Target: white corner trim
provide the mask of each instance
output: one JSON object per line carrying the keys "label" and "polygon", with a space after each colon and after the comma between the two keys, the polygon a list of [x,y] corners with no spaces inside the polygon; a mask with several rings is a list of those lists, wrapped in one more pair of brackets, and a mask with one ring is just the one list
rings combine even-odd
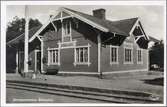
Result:
{"label": "white corner trim", "polygon": [[48,50],[50,49],[48,46],[47,51],[48,56],[47,63],[48,67],[50,63],[50,54]]}
{"label": "white corner trim", "polygon": [[44,47],[43,39],[41,39],[41,73],[43,70],[43,56],[44,58],[43,52],[44,50],[43,47],[44,49],[43,45]]}

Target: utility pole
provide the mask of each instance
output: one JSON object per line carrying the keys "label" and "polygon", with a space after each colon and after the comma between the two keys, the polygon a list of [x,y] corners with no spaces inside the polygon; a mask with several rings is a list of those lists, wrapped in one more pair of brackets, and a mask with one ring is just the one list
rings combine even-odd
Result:
{"label": "utility pole", "polygon": [[98,46],[98,70],[99,76],[102,80],[102,76],[101,65],[101,36],[99,31],[97,36]]}
{"label": "utility pole", "polygon": [[28,34],[29,36],[28,32],[29,26],[29,22],[28,11],[28,7],[29,6],[25,5],[25,34],[24,47],[24,73],[26,74],[28,71],[28,43],[29,39]]}

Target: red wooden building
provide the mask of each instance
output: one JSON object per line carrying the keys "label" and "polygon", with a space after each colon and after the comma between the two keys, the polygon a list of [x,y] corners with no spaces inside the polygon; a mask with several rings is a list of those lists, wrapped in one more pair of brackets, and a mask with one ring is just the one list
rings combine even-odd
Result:
{"label": "red wooden building", "polygon": [[[29,32],[29,62],[31,62],[29,65],[29,69],[33,71],[41,71],[41,73],[47,72],[50,69],[54,70],[58,69],[60,73],[97,74],[105,74],[118,72],[141,71],[148,71],[149,60],[148,57],[148,46],[149,38],[146,34],[142,26],[141,22],[139,18],[133,18],[115,21],[106,20],[105,13],[106,10],[102,9],[93,10],[93,15],[90,15],[76,11],[66,8],[60,8],[58,14],[52,16],[48,22],[41,27],[32,28]],[[17,49],[17,59],[18,71],[23,69],[23,44],[24,33],[16,38],[7,43],[10,45],[14,45]]]}

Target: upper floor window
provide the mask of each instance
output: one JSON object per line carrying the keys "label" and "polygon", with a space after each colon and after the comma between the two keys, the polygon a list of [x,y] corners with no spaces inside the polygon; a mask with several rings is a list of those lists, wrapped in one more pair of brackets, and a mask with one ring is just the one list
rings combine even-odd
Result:
{"label": "upper floor window", "polygon": [[142,53],[142,51],[143,50],[139,49],[137,51],[137,62],[138,64],[142,64],[143,61],[142,56],[143,58]]}
{"label": "upper floor window", "polygon": [[124,46],[124,63],[127,64],[132,64],[133,62],[133,44],[129,43],[125,43]]}
{"label": "upper floor window", "polygon": [[111,44],[110,49],[110,64],[118,64],[118,46],[112,46]]}
{"label": "upper floor window", "polygon": [[71,32],[71,22],[69,21],[64,21],[63,24],[62,36],[62,40],[63,42],[67,42],[72,41]]}

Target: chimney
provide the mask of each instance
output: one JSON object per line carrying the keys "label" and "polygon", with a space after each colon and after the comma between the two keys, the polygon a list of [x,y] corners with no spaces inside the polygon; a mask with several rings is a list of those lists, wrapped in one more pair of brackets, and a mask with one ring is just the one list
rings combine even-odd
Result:
{"label": "chimney", "polygon": [[105,11],[107,10],[100,8],[102,9],[99,9],[93,10],[93,16],[99,18],[99,19],[103,19],[104,21],[105,17]]}

